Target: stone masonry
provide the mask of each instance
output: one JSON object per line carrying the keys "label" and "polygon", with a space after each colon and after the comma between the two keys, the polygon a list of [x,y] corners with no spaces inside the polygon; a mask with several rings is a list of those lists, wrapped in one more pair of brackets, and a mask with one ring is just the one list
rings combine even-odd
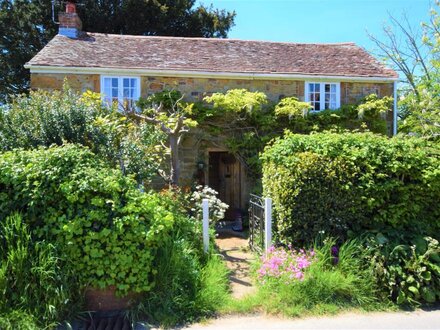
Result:
{"label": "stone masonry", "polygon": [[[262,80],[228,79],[165,77],[155,77],[141,76],[141,96],[145,97],[165,89],[175,89],[182,92],[188,100],[199,101],[205,96],[218,92],[225,92],[231,89],[243,88],[248,90],[264,92],[270,100],[276,102],[286,96],[294,96],[304,101],[304,81],[294,80]],[[32,73],[31,78],[31,89],[58,90],[62,88],[65,78],[73,89],[83,92],[89,90],[100,92],[100,76],[96,74],[42,74]],[[182,173],[181,177],[183,185],[190,185],[195,171],[197,162],[202,160],[206,162],[207,150],[214,146],[218,148],[221,141],[214,143],[204,140],[203,134],[199,133],[190,135],[185,139],[180,151],[180,155]],[[393,83],[367,83],[341,82],[341,104],[352,104],[357,102],[365,96],[375,92],[380,96],[393,96]],[[392,124],[392,114],[388,119],[391,127]]]}

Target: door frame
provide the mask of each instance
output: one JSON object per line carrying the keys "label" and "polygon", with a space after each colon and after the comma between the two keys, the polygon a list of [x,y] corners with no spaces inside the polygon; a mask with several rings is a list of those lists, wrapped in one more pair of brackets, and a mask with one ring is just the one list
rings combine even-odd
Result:
{"label": "door frame", "polygon": [[[247,205],[247,199],[245,186],[247,181],[247,177],[245,169],[239,158],[236,157],[236,161],[238,162],[240,167],[239,184],[239,204],[240,209],[245,210]],[[209,165],[210,156],[209,158],[210,153],[219,152],[223,152],[230,153],[230,151],[225,148],[217,147],[210,147],[205,149],[205,158],[207,162],[205,177],[208,179],[206,180],[208,187],[210,183],[209,179],[210,163]]]}

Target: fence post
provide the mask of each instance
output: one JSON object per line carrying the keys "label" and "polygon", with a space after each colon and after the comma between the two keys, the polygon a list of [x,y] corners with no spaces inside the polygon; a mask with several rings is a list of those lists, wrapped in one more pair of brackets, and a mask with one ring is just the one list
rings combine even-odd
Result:
{"label": "fence post", "polygon": [[265,198],[264,200],[265,224],[265,243],[264,241],[265,252],[267,252],[272,243],[272,199],[270,198]]}
{"label": "fence post", "polygon": [[209,248],[209,201],[208,199],[204,199],[202,200],[203,220],[203,240],[204,252],[207,253]]}

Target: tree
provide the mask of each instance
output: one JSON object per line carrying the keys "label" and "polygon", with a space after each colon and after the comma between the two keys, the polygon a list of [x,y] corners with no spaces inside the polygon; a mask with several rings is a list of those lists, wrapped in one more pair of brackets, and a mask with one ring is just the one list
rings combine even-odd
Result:
{"label": "tree", "polygon": [[0,42],[0,104],[5,101],[7,95],[21,93],[27,91],[29,87],[29,71],[22,66],[28,61],[56,34],[56,26],[51,19],[50,0],[35,1],[19,0],[0,0]]}
{"label": "tree", "polygon": [[143,110],[140,114],[135,108],[125,107],[125,111],[132,117],[142,123],[146,123],[151,124],[157,127],[167,136],[168,140],[170,159],[170,175],[166,174],[163,170],[159,173],[168,183],[171,189],[178,186],[180,174],[179,151],[179,147],[182,141],[184,135],[191,128],[197,126],[198,122],[187,117],[192,111],[194,104],[182,102],[184,96],[179,92],[174,90],[160,92],[138,102],[138,106]]}
{"label": "tree", "polygon": [[[210,37],[226,38],[229,30],[234,24],[235,12],[230,12],[200,5],[196,6],[195,0],[83,0],[78,3],[78,11],[82,21],[84,31],[122,34],[167,36]],[[29,85],[29,72],[22,66],[28,61],[57,33],[57,26],[52,20],[51,0],[0,0],[0,56],[0,103],[5,101],[8,95],[27,92]],[[56,1],[55,13],[63,10]]]}
{"label": "tree", "polygon": [[[374,42],[379,50],[379,55],[401,73],[402,85],[399,91],[400,97],[398,102],[399,114],[399,131],[418,135],[433,139],[440,137],[440,38],[440,18],[436,9],[431,9],[429,22],[421,24],[421,28],[412,27],[405,14],[401,20],[390,15],[390,25],[384,26],[383,31],[385,36],[384,41],[370,34],[370,39]],[[437,1],[436,6],[440,6]]]}

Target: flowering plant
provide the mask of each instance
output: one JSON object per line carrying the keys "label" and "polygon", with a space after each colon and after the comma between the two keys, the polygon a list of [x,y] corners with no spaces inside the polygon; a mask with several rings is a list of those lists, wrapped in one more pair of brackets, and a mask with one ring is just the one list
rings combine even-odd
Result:
{"label": "flowering plant", "polygon": [[259,281],[260,279],[263,284],[269,279],[275,278],[276,279],[281,279],[288,284],[297,281],[303,281],[305,270],[315,261],[315,252],[312,250],[307,251],[303,249],[295,250],[289,244],[288,249],[280,248],[270,247],[266,254],[261,257],[261,265],[257,272]]}
{"label": "flowering plant", "polygon": [[211,223],[217,222],[223,219],[225,215],[226,210],[230,207],[228,204],[222,202],[217,196],[218,192],[211,188],[207,186],[198,185],[195,190],[192,194],[190,198],[190,202],[192,203],[192,207],[191,211],[197,220],[202,220],[202,200],[206,198],[209,200],[209,218]]}

